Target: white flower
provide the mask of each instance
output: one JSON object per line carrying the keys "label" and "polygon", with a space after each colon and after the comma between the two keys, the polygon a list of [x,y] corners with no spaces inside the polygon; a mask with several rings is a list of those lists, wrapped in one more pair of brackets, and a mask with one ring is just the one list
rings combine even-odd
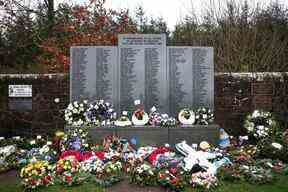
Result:
{"label": "white flower", "polygon": [[5,138],[4,137],[0,137],[0,140],[4,140]]}
{"label": "white flower", "polygon": [[31,140],[30,143],[32,145],[36,144],[36,141],[35,140]]}
{"label": "white flower", "polygon": [[47,141],[46,145],[47,144],[48,145],[52,145],[52,142],[51,141]]}
{"label": "white flower", "polygon": [[83,100],[83,103],[86,104],[88,103],[88,100]]}
{"label": "white flower", "polygon": [[280,144],[278,143],[272,143],[271,145],[275,148],[279,150],[280,150],[284,147]]}
{"label": "white flower", "polygon": [[206,119],[207,118],[207,114],[203,114],[203,119]]}
{"label": "white flower", "polygon": [[71,103],[69,104],[67,109],[72,110],[73,110],[73,105]]}
{"label": "white flower", "polygon": [[39,140],[42,138],[41,135],[39,135],[35,138]]}
{"label": "white flower", "polygon": [[260,114],[258,110],[255,110],[252,115],[253,118],[256,118],[260,116]]}
{"label": "white flower", "polygon": [[60,101],[60,99],[59,98],[55,98],[54,101],[55,103],[59,103]]}
{"label": "white flower", "polygon": [[20,140],[20,136],[14,136],[13,139],[18,140]]}
{"label": "white flower", "polygon": [[140,105],[141,101],[139,100],[134,100],[134,105]]}

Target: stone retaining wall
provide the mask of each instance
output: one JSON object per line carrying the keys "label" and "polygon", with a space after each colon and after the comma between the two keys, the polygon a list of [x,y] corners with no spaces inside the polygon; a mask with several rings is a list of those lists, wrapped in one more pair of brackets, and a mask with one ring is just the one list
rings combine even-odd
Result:
{"label": "stone retaining wall", "polygon": [[[44,134],[53,133],[56,128],[63,128],[64,124],[62,117],[63,111],[69,101],[69,78],[67,74],[39,74],[13,75],[0,75],[0,136],[26,135],[29,136],[39,134]],[[242,123],[246,114],[256,109],[263,109],[275,112],[278,118],[285,122],[287,127],[288,121],[288,73],[236,73],[228,74],[220,73],[215,75],[215,109],[216,123],[227,130],[230,134],[244,134]],[[21,111],[9,110],[9,103],[11,99],[8,96],[8,84],[32,84],[33,88],[32,110],[25,110]],[[59,98],[60,102],[55,104],[54,99]]]}

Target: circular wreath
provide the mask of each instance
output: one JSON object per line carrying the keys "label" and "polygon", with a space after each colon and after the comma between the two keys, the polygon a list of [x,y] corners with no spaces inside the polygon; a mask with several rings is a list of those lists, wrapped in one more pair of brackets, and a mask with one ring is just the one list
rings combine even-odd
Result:
{"label": "circular wreath", "polygon": [[275,128],[276,122],[272,114],[273,113],[263,111],[255,110],[253,113],[248,115],[245,120],[244,125],[245,128],[250,135],[256,139],[263,139],[269,137],[273,131],[274,126]]}
{"label": "circular wreath", "polygon": [[101,125],[104,121],[105,124],[111,120],[113,119],[114,110],[113,109],[111,104],[107,102],[104,102],[104,100],[99,100],[90,105],[85,114],[86,118],[86,121],[89,123],[97,125]]}
{"label": "circular wreath", "polygon": [[195,124],[201,125],[205,125],[212,124],[214,120],[214,115],[212,111],[211,110],[204,107],[200,107],[202,108],[198,108],[195,113],[196,113],[196,122]]}
{"label": "circular wreath", "polygon": [[191,110],[187,108],[183,109],[179,112],[178,117],[179,122],[183,125],[190,125],[194,124],[195,120],[195,113]]}
{"label": "circular wreath", "polygon": [[132,124],[128,117],[126,116],[128,115],[122,115],[120,118],[115,121],[115,125],[120,127],[131,126]]}
{"label": "circular wreath", "polygon": [[81,126],[85,124],[86,120],[85,112],[86,112],[88,100],[84,100],[83,103],[80,103],[77,101],[74,102],[69,104],[67,108],[65,110],[65,121],[66,121],[68,125],[77,126]]}
{"label": "circular wreath", "polygon": [[143,110],[141,109],[139,109],[135,111],[132,116],[132,123],[137,126],[142,126],[148,123],[149,119],[149,117],[147,113]]}

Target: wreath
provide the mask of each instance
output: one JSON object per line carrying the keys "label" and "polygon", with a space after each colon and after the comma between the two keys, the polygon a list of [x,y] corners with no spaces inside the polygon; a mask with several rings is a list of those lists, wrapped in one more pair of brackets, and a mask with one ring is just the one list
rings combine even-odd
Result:
{"label": "wreath", "polygon": [[195,120],[195,113],[191,110],[187,108],[185,108],[181,110],[178,115],[178,119],[182,125],[190,125],[194,124]]}

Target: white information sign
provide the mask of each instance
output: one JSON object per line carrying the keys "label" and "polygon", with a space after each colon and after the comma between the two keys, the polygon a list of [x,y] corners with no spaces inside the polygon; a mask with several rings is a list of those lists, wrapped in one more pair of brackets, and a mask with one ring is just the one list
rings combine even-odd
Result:
{"label": "white information sign", "polygon": [[9,85],[8,90],[9,88],[9,97],[32,97],[32,85]]}

